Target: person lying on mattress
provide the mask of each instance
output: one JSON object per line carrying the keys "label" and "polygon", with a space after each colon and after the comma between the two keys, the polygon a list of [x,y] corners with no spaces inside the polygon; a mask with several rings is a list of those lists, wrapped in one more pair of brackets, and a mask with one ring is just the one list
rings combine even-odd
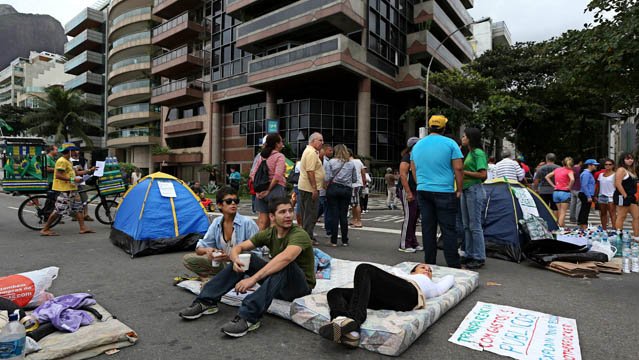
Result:
{"label": "person lying on mattress", "polygon": [[326,293],[330,311],[331,322],[319,329],[320,335],[325,338],[350,347],[358,347],[360,335],[359,331],[367,316],[367,309],[380,310],[410,311],[423,308],[425,304],[425,299],[440,296],[453,287],[455,281],[453,275],[446,275],[438,282],[432,281],[432,269],[429,265],[422,263],[417,265],[411,270],[410,274],[394,269],[392,274],[370,264],[361,264],[356,267],[354,278],[354,288],[335,288]]}

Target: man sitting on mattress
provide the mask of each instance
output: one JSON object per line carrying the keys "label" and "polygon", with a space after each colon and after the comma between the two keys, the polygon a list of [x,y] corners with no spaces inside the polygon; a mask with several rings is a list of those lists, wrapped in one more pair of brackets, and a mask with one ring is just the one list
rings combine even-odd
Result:
{"label": "man sitting on mattress", "polygon": [[[303,229],[293,225],[294,209],[288,197],[272,199],[269,203],[269,218],[273,226],[258,233],[249,240],[243,242],[233,248],[229,256],[231,263],[227,266],[210,281],[205,284],[200,294],[189,307],[178,313],[184,319],[191,320],[218,312],[217,305],[223,295],[233,288],[239,293],[245,293],[259,282],[259,288],[244,298],[237,314],[234,319],[222,327],[222,332],[233,337],[240,337],[260,326],[260,319],[269,307],[274,298],[290,301],[309,294],[315,285],[314,256],[310,237]],[[240,259],[242,251],[246,253],[260,246],[268,246],[272,259],[267,263],[255,256],[250,256],[248,270],[243,270],[244,265]]]}

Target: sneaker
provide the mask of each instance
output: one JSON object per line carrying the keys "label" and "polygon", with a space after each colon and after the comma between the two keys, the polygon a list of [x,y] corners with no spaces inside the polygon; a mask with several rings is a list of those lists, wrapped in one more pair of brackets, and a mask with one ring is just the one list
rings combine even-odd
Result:
{"label": "sneaker", "polygon": [[342,344],[347,346],[348,347],[354,348],[358,347],[360,339],[360,333],[356,331],[351,331],[347,333],[342,335],[341,342]]}
{"label": "sneaker", "polygon": [[351,332],[356,330],[356,324],[354,320],[343,316],[338,316],[329,323],[319,328],[319,334],[323,337],[329,340],[333,341],[337,343],[341,343],[343,336]]}
{"label": "sneaker", "polygon": [[260,326],[261,322],[251,323],[244,319],[239,316],[235,316],[235,318],[226,324],[220,330],[227,335],[233,337],[241,337],[245,335],[250,331],[257,330]]}
{"label": "sneaker", "polygon": [[424,250],[423,246],[419,246],[419,245],[414,248],[416,252],[417,251],[422,251]]}
{"label": "sneaker", "polygon": [[465,264],[465,268],[469,270],[476,270],[484,266],[485,262],[480,260],[476,260],[472,259]]}
{"label": "sneaker", "polygon": [[347,243],[342,243],[343,248],[344,247],[348,247],[350,245]]}
{"label": "sneaker", "polygon": [[203,315],[209,315],[217,313],[219,309],[218,309],[217,305],[206,305],[196,300],[193,304],[188,307],[180,312],[179,315],[182,318],[188,320],[193,320],[197,319]]}
{"label": "sneaker", "polygon": [[414,248],[398,248],[397,250],[401,252],[410,253],[415,253],[417,250]]}

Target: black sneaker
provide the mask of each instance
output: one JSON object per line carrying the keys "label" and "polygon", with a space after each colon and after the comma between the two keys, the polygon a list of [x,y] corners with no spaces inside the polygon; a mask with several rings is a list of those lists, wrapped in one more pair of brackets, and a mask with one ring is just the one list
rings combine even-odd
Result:
{"label": "black sneaker", "polygon": [[257,330],[260,326],[261,322],[251,323],[244,319],[239,316],[235,316],[235,318],[226,324],[220,330],[227,335],[233,337],[241,337],[245,335],[250,331]]}
{"label": "black sneaker", "polygon": [[465,264],[465,268],[469,270],[476,270],[484,266],[485,262],[484,261],[472,259],[471,261],[470,261]]}
{"label": "black sneaker", "polygon": [[218,309],[217,305],[206,305],[198,301],[193,301],[195,302],[179,313],[180,317],[187,320],[194,320],[199,318],[203,315],[209,315],[217,313],[219,309]]}

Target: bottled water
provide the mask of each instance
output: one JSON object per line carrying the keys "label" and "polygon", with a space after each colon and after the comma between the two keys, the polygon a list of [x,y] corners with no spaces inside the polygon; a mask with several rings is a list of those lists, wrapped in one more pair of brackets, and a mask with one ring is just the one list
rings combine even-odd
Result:
{"label": "bottled water", "polygon": [[621,231],[617,231],[616,233],[614,247],[615,245],[616,249],[615,257],[620,257],[622,256],[622,252],[623,242],[622,235],[623,235]]}
{"label": "bottled water", "polygon": [[631,251],[630,264],[631,262],[631,271],[634,272],[639,272],[639,244],[633,242],[632,244]]}
{"label": "bottled water", "polygon": [[17,312],[9,315],[9,322],[0,332],[0,359],[25,359],[24,349],[25,351],[26,333],[24,326],[18,322],[19,316]]}

